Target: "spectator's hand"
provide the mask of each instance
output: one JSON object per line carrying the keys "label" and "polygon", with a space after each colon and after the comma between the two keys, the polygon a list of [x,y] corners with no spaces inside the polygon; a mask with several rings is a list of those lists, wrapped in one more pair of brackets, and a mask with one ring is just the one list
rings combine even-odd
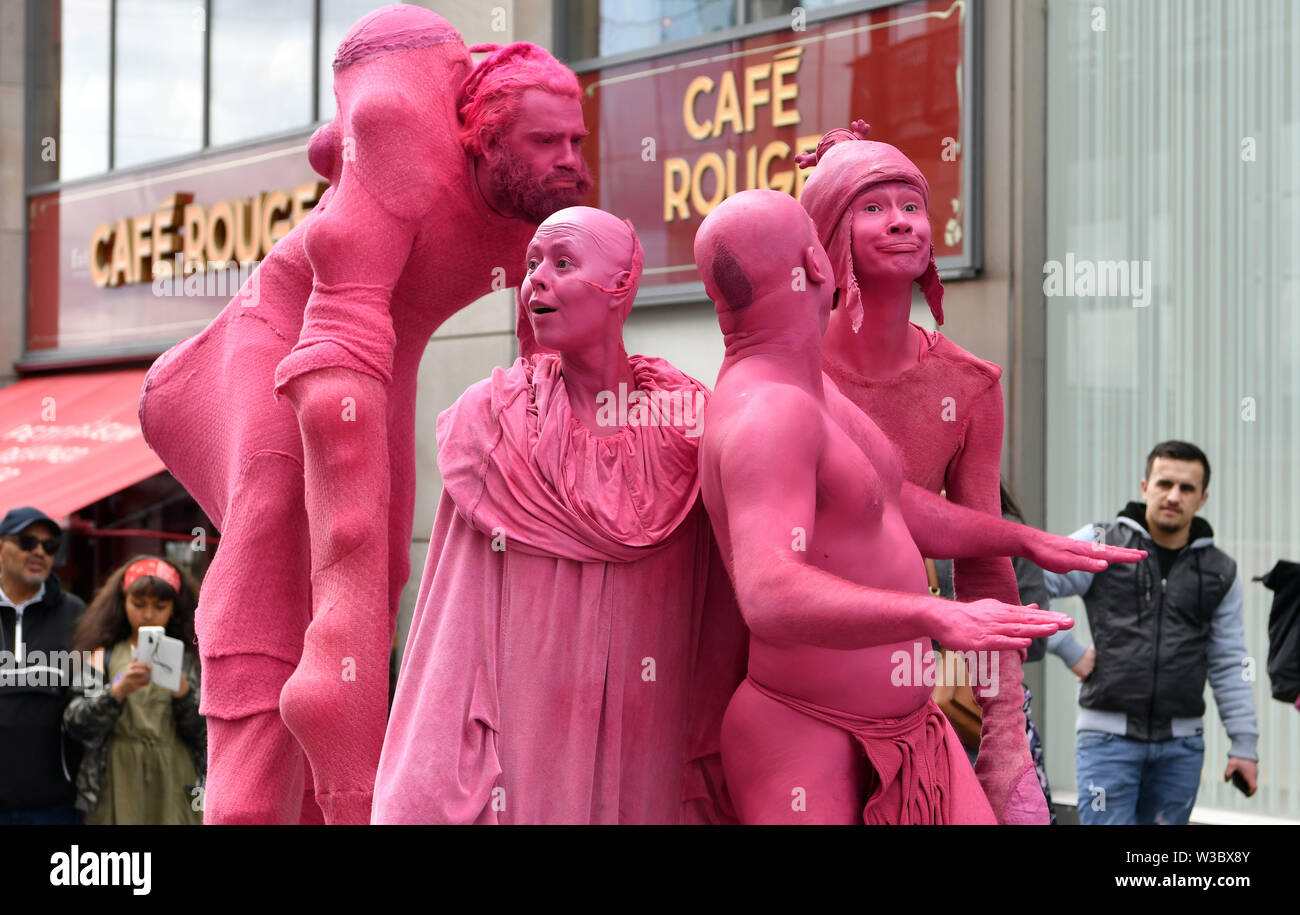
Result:
{"label": "spectator's hand", "polygon": [[182,698],[190,691],[190,685],[186,676],[182,670],[181,676],[181,680],[179,689],[172,692],[173,698]]}
{"label": "spectator's hand", "polygon": [[1087,680],[1094,670],[1096,658],[1096,652],[1091,646],[1071,669],[1076,675],[1078,682],[1083,682]]}
{"label": "spectator's hand", "polygon": [[113,695],[120,701],[124,701],[127,696],[150,683],[151,679],[150,666],[138,660],[132,660],[125,671],[114,682],[111,688]]}
{"label": "spectator's hand", "polygon": [[1229,757],[1228,764],[1224,773],[1224,782],[1230,782],[1233,772],[1240,772],[1247,783],[1248,788],[1247,797],[1253,796],[1257,792],[1258,770],[1257,762],[1241,758]]}
{"label": "spectator's hand", "polygon": [[1132,563],[1140,561],[1147,556],[1146,551],[1118,547],[1096,542],[1083,541],[1026,528],[1030,533],[1024,556],[1046,571],[1063,574],[1072,571],[1101,572],[1111,563]]}

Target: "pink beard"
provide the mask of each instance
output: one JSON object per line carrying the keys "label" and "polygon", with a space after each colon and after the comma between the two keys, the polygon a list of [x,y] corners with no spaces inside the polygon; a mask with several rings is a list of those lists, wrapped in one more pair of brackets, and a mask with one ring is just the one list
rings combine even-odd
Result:
{"label": "pink beard", "polygon": [[546,188],[534,173],[526,160],[502,143],[497,157],[489,165],[489,180],[493,189],[501,196],[508,200],[515,213],[532,223],[538,224],[554,213],[565,208],[578,205],[586,198],[592,183],[584,161],[579,169],[557,169],[546,178],[563,177],[572,178],[577,184],[571,188]]}

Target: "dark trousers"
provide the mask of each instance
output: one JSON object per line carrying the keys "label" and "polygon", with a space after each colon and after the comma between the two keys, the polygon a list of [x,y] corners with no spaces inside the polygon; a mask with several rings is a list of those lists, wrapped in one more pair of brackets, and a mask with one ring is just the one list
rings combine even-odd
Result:
{"label": "dark trousers", "polygon": [[83,819],[82,813],[76,809],[73,802],[65,803],[42,808],[17,810],[0,810],[0,825],[82,825]]}

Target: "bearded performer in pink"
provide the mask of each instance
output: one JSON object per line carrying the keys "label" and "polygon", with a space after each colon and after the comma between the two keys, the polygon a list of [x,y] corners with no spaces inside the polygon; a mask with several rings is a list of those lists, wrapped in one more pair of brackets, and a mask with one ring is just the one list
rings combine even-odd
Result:
{"label": "bearded performer in pink", "polygon": [[527,250],[527,277],[520,288],[522,359],[472,387],[437,420],[438,456],[444,487],[379,769],[373,817],[374,823],[541,824],[722,822],[728,819],[718,744],[722,711],[744,672],[745,631],[698,496],[697,449],[707,388],[660,359],[625,354],[621,332],[636,294],[644,256],[630,224],[600,210],[576,206],[543,221]]}
{"label": "bearded performer in pink", "polygon": [[550,213],[583,199],[590,183],[577,145],[584,135],[576,77],[539,47],[520,43],[496,50],[476,65],[455,29],[427,9],[399,4],[375,10],[357,22],[340,45],[334,62],[337,117],[311,138],[309,161],[332,184],[315,209],[276,246],[248,283],[206,330],[159,357],[146,379],[139,409],[145,438],[222,532],[221,546],[207,576],[195,626],[205,669],[204,713],[210,730],[205,822],[216,823],[369,822],[373,784],[385,729],[389,655],[401,590],[408,577],[415,481],[414,422],[417,366],[433,331],[452,314],[492,290],[520,282],[523,253],[535,226]]}
{"label": "bearded performer in pink", "polygon": [[[706,217],[695,239],[696,262],[724,334],[726,349],[701,448],[701,489],[750,634],[748,674],[727,707],[721,744],[728,787],[742,823],[992,824],[995,817],[954,732],[932,699],[920,671],[901,671],[933,636],[953,648],[984,652],[1026,647],[1030,639],[1071,625],[1067,616],[988,599],[966,604],[929,597],[921,551],[940,558],[1024,553],[1049,566],[1091,568],[1140,558],[1142,551],[1093,549],[983,515],[906,482],[891,441],[822,374],[820,344],[830,313],[835,277],[812,222],[791,196],[757,189],[729,198]],[[1002,685],[994,676],[974,691],[995,691]]]}
{"label": "bearded performer in pink", "polygon": [[[801,202],[813,220],[833,266],[837,299],[823,343],[823,368],[839,389],[877,424],[899,451],[905,479],[932,492],[945,491],[951,502],[1000,517],[999,480],[1003,426],[1003,406],[999,366],[973,356],[937,332],[928,332],[909,321],[912,282],[920,285],[937,324],[943,324],[942,289],[934,259],[928,211],[930,189],[922,172],[894,146],[865,139],[868,125],[858,120],[851,130],[837,129],[825,134],[816,151],[798,158],[803,167],[817,166],[804,185]],[[1000,823],[1047,824],[1049,812],[1028,750],[1020,653],[1004,650],[999,663],[1000,688],[991,697],[976,696],[983,710],[983,726],[976,771]],[[1019,601],[1015,575],[1007,557],[958,559],[953,569],[958,600],[995,599],[1012,604]]]}

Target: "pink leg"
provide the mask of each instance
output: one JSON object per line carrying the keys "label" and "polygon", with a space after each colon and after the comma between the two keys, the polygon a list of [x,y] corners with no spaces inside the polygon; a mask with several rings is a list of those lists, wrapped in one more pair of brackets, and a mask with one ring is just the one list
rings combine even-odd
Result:
{"label": "pink leg", "polygon": [[209,825],[251,824],[258,825],[294,824],[300,821],[304,786],[304,755],[275,710],[236,719],[207,718],[209,769],[204,795],[204,824]]}
{"label": "pink leg", "polygon": [[325,825],[324,814],[316,800],[314,782],[309,762],[304,752],[303,757],[304,783],[300,816],[299,825]]}
{"label": "pink leg", "polygon": [[386,725],[389,654],[395,619],[389,609],[389,480],[385,389],[375,378],[345,369],[323,369],[295,378],[285,390],[297,414],[303,437],[306,503],[311,542],[312,619],[306,631],[301,661],[279,697],[283,718],[308,755],[315,778],[316,797],[328,824],[368,824],[375,778]]}
{"label": "pink leg", "polygon": [[279,699],[284,686],[295,668],[309,609],[308,577],[309,569],[301,464],[294,456],[280,452],[260,452],[248,458],[235,485],[218,551],[202,588],[195,624],[202,658],[201,709],[209,721],[208,789],[205,794],[205,819],[209,822],[294,824],[302,819],[303,791],[312,785],[302,749],[279,715]]}
{"label": "pink leg", "polygon": [[724,717],[721,738],[722,757],[727,783],[740,821],[745,824],[861,825],[870,770],[855,740],[843,731],[795,711],[759,693],[745,681],[736,691]]}

